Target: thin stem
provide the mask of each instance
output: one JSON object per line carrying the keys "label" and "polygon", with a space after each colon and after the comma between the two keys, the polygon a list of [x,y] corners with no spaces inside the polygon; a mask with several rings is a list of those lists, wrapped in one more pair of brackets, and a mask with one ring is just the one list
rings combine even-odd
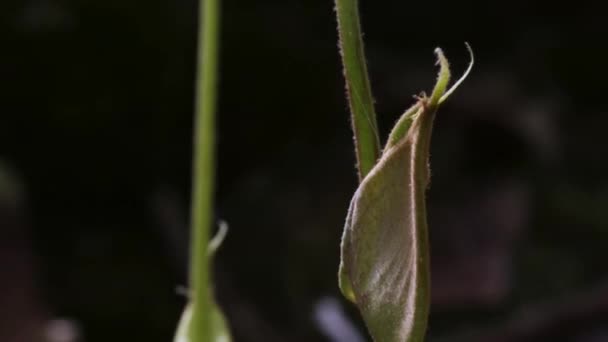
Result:
{"label": "thin stem", "polygon": [[212,200],[214,189],[214,146],[215,142],[214,133],[215,126],[216,94],[218,59],[219,5],[217,0],[201,0],[199,7],[198,55],[196,85],[196,99],[194,155],[192,202],[190,280],[192,308],[192,322],[189,333],[190,341],[203,342],[211,342],[211,316],[210,263],[208,253],[208,244],[212,219]]}
{"label": "thin stem", "polygon": [[380,147],[375,112],[364,52],[357,0],[335,0],[338,24],[339,41],[347,92],[351,114],[351,118],[358,164],[359,180],[364,178],[374,166],[380,154]]}

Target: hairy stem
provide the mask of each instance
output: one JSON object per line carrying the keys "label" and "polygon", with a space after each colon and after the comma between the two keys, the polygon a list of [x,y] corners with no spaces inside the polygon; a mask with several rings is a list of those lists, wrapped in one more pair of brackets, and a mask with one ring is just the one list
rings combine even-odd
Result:
{"label": "hairy stem", "polygon": [[335,0],[338,24],[339,41],[347,92],[351,114],[351,119],[358,165],[358,172],[360,182],[374,166],[380,155],[380,149],[374,104],[366,65],[359,15],[358,0]]}

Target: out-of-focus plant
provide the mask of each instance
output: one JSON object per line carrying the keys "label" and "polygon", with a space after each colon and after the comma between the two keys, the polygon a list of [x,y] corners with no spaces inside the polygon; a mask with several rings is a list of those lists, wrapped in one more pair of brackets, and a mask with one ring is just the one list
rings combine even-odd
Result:
{"label": "out-of-focus plant", "polygon": [[429,183],[429,149],[433,123],[438,108],[460,84],[472,69],[473,57],[470,48],[471,62],[463,77],[447,91],[450,75],[449,64],[441,49],[435,49],[440,67],[437,81],[430,97],[423,94],[417,97],[417,102],[404,113],[392,129],[384,149],[380,151],[373,100],[366,68],[357,0],[336,0],[339,38],[347,92],[351,113],[360,184],[351,201],[342,237],[339,282],[342,293],[358,306],[371,336],[375,341],[384,342],[423,341],[425,336],[430,302],[429,250],[425,192]]}
{"label": "out-of-focus plant", "polygon": [[215,122],[218,57],[219,5],[218,0],[201,0],[199,6],[198,61],[196,83],[196,93],[194,157],[192,190],[191,229],[190,288],[188,292],[189,301],[182,315],[175,337],[174,342],[229,342],[231,339],[225,318],[213,298],[210,266],[213,254],[225,236],[227,229],[225,225],[220,225],[220,229],[215,238],[209,241],[210,231],[213,223],[212,204],[214,185],[214,171],[215,163],[214,148],[215,140],[214,136]]}

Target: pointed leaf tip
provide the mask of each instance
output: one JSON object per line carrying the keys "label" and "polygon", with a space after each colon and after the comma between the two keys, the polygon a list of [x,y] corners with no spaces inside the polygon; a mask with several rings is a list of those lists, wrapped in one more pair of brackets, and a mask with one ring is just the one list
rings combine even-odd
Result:
{"label": "pointed leaf tip", "polygon": [[448,61],[440,47],[434,50],[437,57],[437,63],[440,67],[436,83],[433,90],[428,102],[429,106],[433,107],[437,106],[441,98],[444,94],[449,83],[451,75]]}

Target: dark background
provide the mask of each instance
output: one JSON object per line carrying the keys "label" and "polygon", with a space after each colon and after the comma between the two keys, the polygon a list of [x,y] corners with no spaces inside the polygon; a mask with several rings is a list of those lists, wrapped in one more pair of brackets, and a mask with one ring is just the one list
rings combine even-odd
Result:
{"label": "dark background", "polygon": [[[608,341],[608,186],[606,78],[606,17],[601,2],[554,3],[461,1],[419,2],[369,0],[361,4],[367,51],[382,138],[418,92],[432,88],[436,71],[433,48],[443,47],[457,75],[466,67],[468,57],[463,41],[471,42],[477,62],[470,77],[439,112],[432,147],[432,185],[429,194],[433,279],[433,312],[430,319],[429,341]],[[98,341],[170,341],[185,299],[175,288],[186,283],[186,269],[196,29],[196,1],[58,0],[2,0],[0,12],[0,342],[42,342],[41,334],[56,335],[54,341]],[[333,5],[330,0],[223,1],[216,216],[229,222],[230,232],[215,262],[216,295],[228,317],[236,341],[330,341],[325,324],[347,334],[338,322],[319,318],[344,313],[360,334],[366,333],[353,306],[343,301],[337,288],[339,242],[347,206],[357,184],[352,139],[337,48]],[[332,338],[337,342],[355,341],[355,337]]]}

